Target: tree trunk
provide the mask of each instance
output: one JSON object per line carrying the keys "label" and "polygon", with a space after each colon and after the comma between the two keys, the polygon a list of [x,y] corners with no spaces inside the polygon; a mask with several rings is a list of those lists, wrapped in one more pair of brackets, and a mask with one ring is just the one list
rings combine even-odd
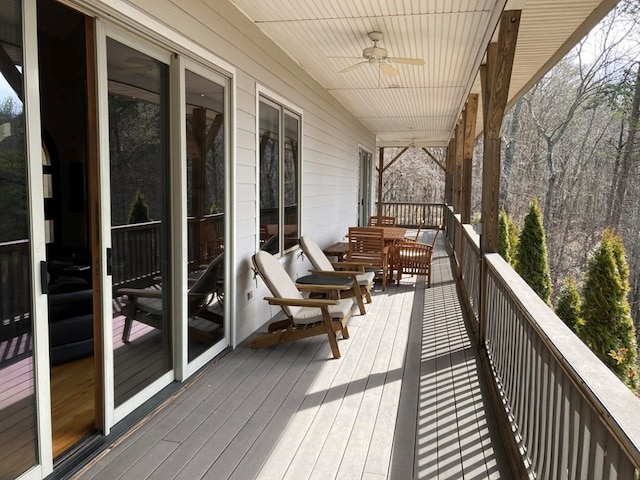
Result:
{"label": "tree trunk", "polygon": [[503,176],[502,180],[499,203],[502,209],[507,203],[509,190],[511,171],[515,153],[516,142],[519,129],[520,117],[522,105],[523,101],[518,101],[515,105],[511,114],[509,129],[509,141],[506,146],[503,161]]}
{"label": "tree trunk", "polygon": [[635,139],[638,128],[638,122],[640,115],[640,64],[638,64],[638,69],[635,86],[630,119],[629,120],[629,128],[623,157],[614,198],[614,207],[612,208],[611,225],[616,228],[620,225],[620,220],[624,207],[624,203],[627,186],[635,161],[634,155]]}
{"label": "tree trunk", "polygon": [[555,187],[557,175],[555,170],[553,154],[554,142],[548,137],[546,138],[547,144],[546,160],[547,166],[547,171],[548,175],[547,180],[547,189],[545,197],[543,220],[543,224],[546,231],[549,232],[551,228],[552,213],[555,202]]}

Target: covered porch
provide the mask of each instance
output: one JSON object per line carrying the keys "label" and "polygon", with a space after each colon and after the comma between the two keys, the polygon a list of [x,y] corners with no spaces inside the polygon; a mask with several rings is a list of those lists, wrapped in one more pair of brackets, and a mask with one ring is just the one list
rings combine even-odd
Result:
{"label": "covered porch", "polygon": [[[424,277],[406,277],[383,292],[377,287],[366,315],[354,315],[349,324],[351,339],[340,340],[341,360],[332,360],[328,343],[321,336],[259,350],[248,349],[248,341],[213,364],[132,429],[131,433],[82,470],[76,478],[235,478],[239,479],[366,478],[512,478],[480,367],[480,356],[456,286],[447,239],[441,234],[437,242],[431,288],[425,289]],[[423,236],[429,242],[435,232],[429,229]]]}
{"label": "covered porch", "polygon": [[[425,289],[425,277],[408,277],[382,291],[378,286],[366,315],[352,317],[349,339],[340,341],[342,359],[332,360],[328,343],[321,336],[259,350],[248,349],[250,339],[205,369],[77,473],[74,478],[238,478],[360,478],[371,479],[394,478],[510,478],[637,479],[640,454],[640,428],[637,423],[638,399],[608,370],[498,255],[480,255],[479,236],[452,209],[443,205],[446,228],[435,246],[432,286]],[[429,228],[422,236],[428,243],[435,231]]]}

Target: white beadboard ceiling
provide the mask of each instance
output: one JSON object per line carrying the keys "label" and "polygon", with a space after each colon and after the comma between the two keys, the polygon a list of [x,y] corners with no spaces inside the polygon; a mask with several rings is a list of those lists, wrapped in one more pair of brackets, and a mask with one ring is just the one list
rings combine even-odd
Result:
{"label": "white beadboard ceiling", "polygon": [[[505,6],[505,0],[231,0],[240,10],[375,134],[378,146],[447,146],[469,93],[480,93],[479,68],[489,41],[496,40],[496,27],[503,9],[522,9],[522,14],[509,97],[511,102],[524,92],[552,66],[616,4],[618,0],[511,0]],[[423,58],[425,66],[391,63],[400,72],[398,76],[386,76],[377,65],[367,63],[347,72],[340,71],[361,60],[362,49],[373,45],[367,34],[378,30],[384,35],[378,46],[387,49],[390,57]],[[478,134],[482,128],[482,107],[480,94]]]}

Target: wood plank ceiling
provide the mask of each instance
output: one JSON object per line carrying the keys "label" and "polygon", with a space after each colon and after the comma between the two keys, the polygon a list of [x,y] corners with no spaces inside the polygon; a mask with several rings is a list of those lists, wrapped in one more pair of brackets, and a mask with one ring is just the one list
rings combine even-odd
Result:
{"label": "wood plank ceiling", "polygon": [[[512,0],[505,6],[506,0],[263,0],[230,0],[254,23],[356,116],[376,137],[378,146],[446,146],[470,92],[480,93],[479,67],[503,9],[522,9],[522,16],[509,97],[511,103],[546,72],[616,4],[618,0]],[[388,50],[388,56],[424,59],[424,66],[390,62],[400,75],[390,76],[379,63],[362,61],[363,48],[374,46],[367,33],[378,30],[383,35],[377,46]],[[482,128],[482,107],[478,111],[478,133]],[[359,61],[363,64],[346,72],[340,72]]]}

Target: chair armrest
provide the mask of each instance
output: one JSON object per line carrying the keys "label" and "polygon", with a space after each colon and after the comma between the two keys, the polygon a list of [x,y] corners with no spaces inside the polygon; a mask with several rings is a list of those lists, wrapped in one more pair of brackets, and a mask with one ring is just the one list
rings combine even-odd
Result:
{"label": "chair armrest", "polygon": [[360,271],[360,273],[364,272],[366,266],[370,266],[371,264],[359,262],[346,261],[344,262],[332,262],[332,266],[337,270],[342,270],[347,269],[356,270]]}
{"label": "chair armrest", "polygon": [[130,295],[136,297],[161,298],[163,294],[162,290],[150,289],[123,288],[118,290],[118,293],[124,295]]}
{"label": "chair armrest", "polygon": [[290,298],[268,297],[263,297],[270,305],[289,306],[312,307],[319,307],[317,308],[327,307],[331,305],[337,305],[340,303],[336,300],[322,299],[298,299]]}

